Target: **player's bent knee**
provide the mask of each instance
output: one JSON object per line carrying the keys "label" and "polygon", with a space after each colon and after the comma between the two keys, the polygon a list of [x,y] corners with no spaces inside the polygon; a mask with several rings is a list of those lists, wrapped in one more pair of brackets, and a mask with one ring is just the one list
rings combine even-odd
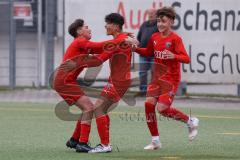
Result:
{"label": "player's bent knee", "polygon": [[159,113],[164,113],[165,110],[169,108],[170,107],[162,103],[158,103],[157,105],[157,109]]}
{"label": "player's bent knee", "polygon": [[148,103],[149,103],[155,106],[157,102],[156,98],[152,97],[147,97],[146,100],[145,104]]}
{"label": "player's bent knee", "polygon": [[78,106],[80,106],[83,111],[88,111],[92,110],[93,112],[94,108],[94,105],[93,104],[87,96],[83,96],[79,98],[76,104]]}

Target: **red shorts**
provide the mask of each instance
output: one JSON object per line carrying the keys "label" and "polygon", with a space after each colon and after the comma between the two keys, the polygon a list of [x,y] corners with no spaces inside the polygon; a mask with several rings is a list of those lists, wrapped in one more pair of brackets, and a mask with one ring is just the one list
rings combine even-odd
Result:
{"label": "red shorts", "polygon": [[83,91],[81,89],[77,83],[65,83],[67,84],[63,84],[65,85],[61,87],[57,87],[59,88],[55,90],[58,92],[58,93],[70,106],[76,103],[78,99],[82,97],[84,95],[85,95]]}
{"label": "red shorts", "polygon": [[57,71],[54,77],[53,84],[53,89],[55,89],[58,94],[71,106],[71,105],[75,104],[78,99],[84,95],[85,95],[83,91],[81,89],[79,85],[76,81],[72,80],[66,80],[67,75],[62,72],[64,71]]}
{"label": "red shorts", "polygon": [[123,83],[125,84],[121,84],[117,82],[115,83],[109,82],[104,88],[101,94],[101,96],[106,98],[109,99],[115,103],[119,101],[124,95],[128,89],[130,85],[131,82],[130,81],[126,81],[126,82]]}
{"label": "red shorts", "polygon": [[158,103],[162,103],[168,106],[169,108],[171,106],[174,99],[175,93],[172,91],[171,91],[167,93],[159,96],[158,99]]}
{"label": "red shorts", "polygon": [[173,89],[173,85],[170,83],[166,81],[162,80],[156,80],[158,81],[153,81],[149,84],[147,88],[147,92],[146,96],[149,97],[156,97],[156,98],[171,91]]}
{"label": "red shorts", "polygon": [[170,82],[169,82],[162,80],[157,80],[159,81],[154,81],[149,84],[147,90],[147,97],[154,97],[158,99],[158,103],[162,103],[168,106],[171,106],[172,102],[173,102],[174,96],[177,90],[176,87],[178,87]]}

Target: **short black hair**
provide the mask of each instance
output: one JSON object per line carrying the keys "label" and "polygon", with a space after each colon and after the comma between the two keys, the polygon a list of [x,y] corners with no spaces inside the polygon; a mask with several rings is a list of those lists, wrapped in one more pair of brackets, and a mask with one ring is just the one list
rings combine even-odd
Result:
{"label": "short black hair", "polygon": [[175,9],[174,11],[173,7],[165,7],[158,9],[156,15],[157,13],[157,18],[163,18],[161,17],[165,16],[173,20],[175,20],[176,14]]}
{"label": "short black hair", "polygon": [[111,13],[105,16],[105,22],[110,23],[112,23],[118,25],[121,30],[122,30],[122,26],[124,25],[124,17],[118,13]]}
{"label": "short black hair", "polygon": [[80,19],[76,19],[70,26],[69,24],[68,30],[69,34],[75,38],[77,37],[77,30],[79,27],[83,27],[84,23],[84,20]]}

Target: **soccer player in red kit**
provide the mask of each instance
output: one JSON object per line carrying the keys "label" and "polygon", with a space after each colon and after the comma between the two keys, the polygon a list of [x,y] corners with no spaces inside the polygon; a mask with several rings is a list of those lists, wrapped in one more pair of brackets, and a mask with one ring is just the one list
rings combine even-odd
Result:
{"label": "soccer player in red kit", "polygon": [[[119,38],[116,40],[112,40],[101,42],[93,42],[89,41],[91,38],[91,31],[82,19],[77,19],[69,26],[68,30],[70,34],[74,39],[67,49],[64,55],[63,60],[59,68],[55,71],[54,76],[53,83],[53,87],[59,94],[68,104],[70,106],[74,104],[80,108],[83,112],[81,116],[77,122],[75,129],[72,136],[68,142],[67,140],[66,146],[72,148],[76,148],[76,152],[87,152],[92,148],[87,144],[88,142],[91,125],[91,121],[93,114],[94,105],[81,89],[76,80],[78,76],[82,71],[84,67],[88,67],[95,66],[99,65],[109,58],[112,52],[105,51],[98,56],[94,58],[88,57],[92,52],[99,53],[95,51],[102,51],[102,48],[110,43],[116,45],[121,42],[123,42],[123,39]],[[69,67],[69,63],[74,64],[75,62],[76,67]],[[93,59],[92,63],[87,63],[92,61]]]}
{"label": "soccer player in red kit", "polygon": [[[157,125],[157,121],[155,111],[155,107],[157,107],[158,112],[162,115],[166,117],[172,118],[178,121],[181,121],[187,124],[189,133],[189,140],[193,140],[197,134],[197,129],[199,120],[197,118],[189,116],[177,109],[171,106],[178,88],[181,78],[180,63],[189,63],[190,59],[186,52],[185,48],[182,41],[181,37],[172,31],[171,28],[174,22],[175,16],[175,11],[170,7],[163,7],[157,11],[157,25],[159,32],[153,34],[148,43],[147,48],[138,48],[134,51],[144,56],[154,56],[154,67],[153,80],[148,86],[147,96],[145,104],[145,112],[147,124],[151,134],[152,138],[151,143],[143,148],[147,150],[152,150],[156,149],[161,148],[161,144]],[[172,86],[172,90],[167,93],[155,96],[152,96],[151,91],[159,86],[159,89],[164,88],[164,84],[158,83],[159,80],[164,81]],[[163,75],[159,76],[159,72],[161,65],[155,65],[160,64],[167,66],[167,72]]]}
{"label": "soccer player in red kit", "polygon": [[[110,119],[108,115],[109,109],[115,106],[128,89],[131,83],[130,73],[131,67],[131,47],[124,45],[119,45],[114,54],[110,59],[109,63],[110,67],[110,74],[108,82],[103,91],[100,98],[96,101],[94,115],[95,113],[97,127],[99,136],[101,141],[101,143],[91,150],[90,149],[89,153],[102,153],[111,152],[112,148],[110,144],[109,131],[110,123]],[[105,27],[106,29],[107,35],[112,35],[114,39],[121,38],[127,38],[125,33],[122,32],[122,28],[124,24],[124,17],[117,13],[111,13],[104,18],[106,23]]]}

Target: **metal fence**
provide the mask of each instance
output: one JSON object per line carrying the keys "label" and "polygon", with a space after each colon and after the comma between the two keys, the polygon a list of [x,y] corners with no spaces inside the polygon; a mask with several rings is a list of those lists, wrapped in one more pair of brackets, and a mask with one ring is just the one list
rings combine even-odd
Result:
{"label": "metal fence", "polygon": [[57,13],[56,5],[58,1],[54,0],[49,1],[45,0],[2,0],[0,3],[0,69],[0,86],[6,86],[12,89],[18,86],[48,86],[48,78],[54,68],[54,39],[56,35]]}

